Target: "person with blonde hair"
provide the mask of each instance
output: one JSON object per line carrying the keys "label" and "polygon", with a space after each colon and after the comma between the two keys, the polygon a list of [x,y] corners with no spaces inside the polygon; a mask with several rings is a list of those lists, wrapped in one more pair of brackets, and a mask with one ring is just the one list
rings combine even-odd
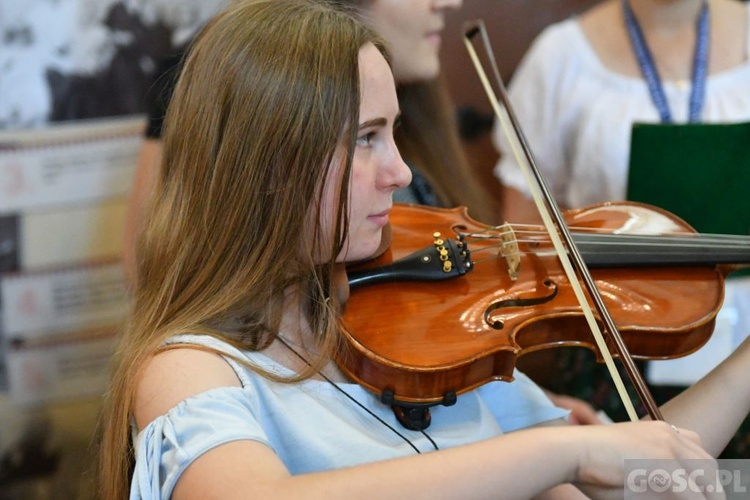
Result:
{"label": "person with blonde hair", "polygon": [[[484,223],[497,223],[497,203],[480,184],[467,159],[459,135],[453,105],[441,72],[440,48],[446,13],[462,8],[463,0],[330,0],[331,5],[344,9],[357,16],[382,36],[391,53],[401,115],[395,134],[397,145],[412,173],[412,183],[394,192],[394,201],[441,207],[467,206],[471,216]],[[151,90],[146,97],[148,124],[137,167],[127,211],[123,258],[127,277],[132,282],[135,278],[135,240],[142,223],[142,211],[154,182],[162,147],[161,137],[165,114],[186,48],[182,47],[165,59]],[[547,392],[556,405],[571,410],[568,419],[571,423],[602,423],[593,408],[582,400]]]}
{"label": "person with blonde hair", "polygon": [[[402,116],[396,133],[397,143],[414,175],[414,182],[396,192],[396,201],[446,207],[468,206],[471,216],[487,224],[497,220],[497,202],[478,181],[463,150],[452,103],[442,74],[439,53],[446,12],[461,8],[462,0],[331,0],[332,5],[348,10],[359,16],[382,36],[391,51]],[[148,123],[145,140],[141,150],[127,212],[124,253],[124,263],[131,280],[135,264],[135,240],[142,223],[142,210],[147,200],[155,176],[162,147],[161,137],[164,118],[185,48],[182,47],[165,59],[145,100]]]}
{"label": "person with blonde hair", "polygon": [[[393,133],[400,113],[393,76],[382,40],[356,18],[327,4],[308,0],[267,0],[238,3],[208,23],[191,47],[167,113],[162,161],[141,239],[131,318],[121,338],[104,412],[100,460],[100,492],[103,498],[329,498],[421,496],[529,498],[547,492],[551,498],[584,498],[571,482],[596,498],[622,493],[626,458],[671,458],[712,468],[711,454],[716,454],[749,408],[750,388],[744,383],[750,344],[744,345],[706,381],[663,408],[668,421],[584,426],[554,426],[562,415],[530,380],[517,372],[513,383],[493,382],[459,396],[456,405],[435,410],[429,430],[402,429],[390,407],[361,387],[348,381],[334,361],[343,348],[338,326],[347,292],[344,263],[371,257],[380,247],[395,191],[407,185],[412,177],[396,146]],[[716,406],[724,409],[719,417],[705,412]]]}

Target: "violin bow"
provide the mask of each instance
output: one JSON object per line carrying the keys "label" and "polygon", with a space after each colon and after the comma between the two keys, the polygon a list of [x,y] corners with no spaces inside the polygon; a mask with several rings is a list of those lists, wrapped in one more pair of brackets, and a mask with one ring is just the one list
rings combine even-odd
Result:
{"label": "violin bow", "polygon": [[[509,141],[513,153],[520,166],[547,231],[603,358],[612,377],[620,397],[632,422],[639,419],[586,297],[580,283],[583,282],[608,333],[611,341],[651,418],[655,420],[664,420],[655,402],[629,352],[575,243],[559,208],[552,196],[542,175],[539,170],[512,108],[496,62],[483,20],[465,22],[464,29],[464,42],[486,93]],[[503,107],[502,109],[471,40],[477,35],[481,35],[482,44],[492,69]],[[523,157],[518,150],[519,145],[523,151]]]}

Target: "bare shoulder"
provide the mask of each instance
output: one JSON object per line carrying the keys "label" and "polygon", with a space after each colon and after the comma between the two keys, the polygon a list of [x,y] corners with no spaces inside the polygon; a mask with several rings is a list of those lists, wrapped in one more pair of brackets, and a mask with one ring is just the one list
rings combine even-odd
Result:
{"label": "bare shoulder", "polygon": [[160,415],[164,414],[183,400],[211,389],[222,387],[242,386],[234,371],[222,357],[214,353],[196,348],[181,347],[164,351],[155,355],[147,362],[139,379],[135,398],[134,413],[139,430],[143,428]]}

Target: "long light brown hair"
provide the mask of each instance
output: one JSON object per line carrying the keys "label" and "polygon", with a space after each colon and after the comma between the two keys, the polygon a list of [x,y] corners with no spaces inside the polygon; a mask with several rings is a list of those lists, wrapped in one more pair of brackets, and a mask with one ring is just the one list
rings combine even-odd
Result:
{"label": "long light brown hair", "polygon": [[[333,277],[334,261],[346,241],[348,190],[352,153],[356,139],[360,100],[358,55],[361,47],[372,42],[385,54],[382,42],[370,29],[342,9],[306,0],[263,0],[237,3],[203,27],[191,46],[167,113],[162,164],[154,195],[146,213],[146,225],[137,242],[137,281],[132,299],[132,312],[116,354],[112,383],[104,406],[99,482],[101,495],[106,499],[127,497],[134,458],[130,436],[135,392],[143,366],[174,334],[199,333],[217,336],[243,349],[256,351],[270,344],[276,336],[289,290],[293,290],[311,330],[320,334],[321,357],[291,382],[310,376],[328,359],[336,344],[339,310]],[[338,185],[339,198],[333,221],[322,221],[320,201],[325,184]],[[331,256],[322,266],[315,256]],[[323,226],[333,224],[333,235]]]}

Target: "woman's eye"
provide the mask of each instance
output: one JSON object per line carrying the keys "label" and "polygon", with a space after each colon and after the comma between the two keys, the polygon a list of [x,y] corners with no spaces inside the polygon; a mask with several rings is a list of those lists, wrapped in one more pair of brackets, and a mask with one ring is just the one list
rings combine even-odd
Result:
{"label": "woman's eye", "polygon": [[373,132],[369,132],[357,138],[357,140],[356,145],[362,147],[369,147],[375,135],[375,133]]}

